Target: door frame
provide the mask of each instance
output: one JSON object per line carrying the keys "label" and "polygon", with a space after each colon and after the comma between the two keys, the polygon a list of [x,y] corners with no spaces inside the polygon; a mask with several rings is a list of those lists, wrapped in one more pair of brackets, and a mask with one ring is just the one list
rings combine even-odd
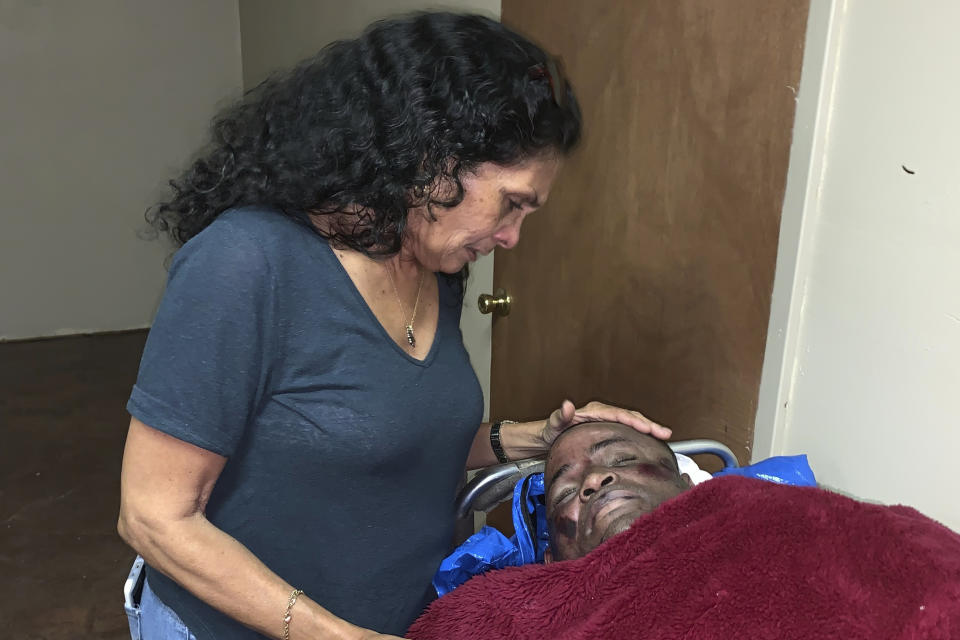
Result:
{"label": "door frame", "polygon": [[792,413],[790,401],[798,371],[797,351],[802,331],[803,310],[813,254],[816,227],[820,210],[820,188],[824,179],[826,150],[829,140],[831,116],[836,85],[840,40],[848,0],[810,0],[800,87],[790,87],[798,94],[781,221],[770,314],[755,423],[751,462],[787,453],[784,449],[785,434],[790,425]]}
{"label": "door frame", "polygon": [[479,312],[477,301],[480,294],[493,294],[494,257],[495,251],[486,256],[482,256],[470,266],[461,315],[460,326],[464,344],[483,391],[484,401],[483,421],[489,420],[491,369],[492,329],[492,314],[484,315]]}

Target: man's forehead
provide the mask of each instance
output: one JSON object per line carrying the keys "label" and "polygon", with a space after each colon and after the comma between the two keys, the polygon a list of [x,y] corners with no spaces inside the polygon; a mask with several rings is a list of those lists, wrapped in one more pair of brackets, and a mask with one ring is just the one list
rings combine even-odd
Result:
{"label": "man's forehead", "polygon": [[646,436],[623,424],[607,422],[591,422],[575,426],[561,433],[554,442],[550,450],[549,455],[571,448],[578,449],[602,440],[616,438],[639,442]]}
{"label": "man's forehead", "polygon": [[607,446],[620,443],[626,443],[644,446],[648,444],[645,440],[651,436],[642,434],[627,426],[617,423],[587,423],[569,429],[561,434],[553,444],[548,454],[545,467],[547,481],[549,484],[556,473],[555,468],[567,466],[570,459],[580,455],[591,455]]}

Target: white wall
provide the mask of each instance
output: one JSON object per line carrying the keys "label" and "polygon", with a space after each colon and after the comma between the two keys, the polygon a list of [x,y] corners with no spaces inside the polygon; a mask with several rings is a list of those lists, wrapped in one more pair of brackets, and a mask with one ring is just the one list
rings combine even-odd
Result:
{"label": "white wall", "polygon": [[83,2],[46,2],[5,0],[0,7],[0,219],[0,340],[149,326],[166,277],[163,261],[170,249],[162,243],[140,241],[144,210],[161,194],[160,189],[203,140],[207,124],[217,104],[239,95],[241,83],[237,0],[138,2],[91,0]]}
{"label": "white wall", "polygon": [[[772,453],[808,453],[819,481],[865,498],[908,504],[960,531],[960,507],[954,463],[960,444],[957,398],[960,393],[960,87],[958,82],[960,3],[950,0],[907,3],[896,0],[813,0],[819,11],[829,5],[833,23],[823,41],[833,43],[812,148],[822,147],[824,156],[790,170],[809,176],[798,250],[777,263],[779,293],[794,292],[787,323],[771,319],[771,332],[794,329],[780,360],[768,350],[766,406],[776,408],[772,431],[758,413],[758,443],[757,458]],[[781,276],[795,271],[791,283]]]}
{"label": "white wall", "polygon": [[[375,20],[410,11],[436,9],[478,13],[499,19],[501,0],[449,0],[445,2],[431,2],[427,0],[357,0],[347,3],[336,0],[289,0],[279,3],[269,0],[239,0],[244,86],[249,89],[261,81],[272,71],[284,69],[313,54],[333,40],[357,36],[367,25]],[[465,344],[484,391],[486,417],[489,410],[489,399],[491,328],[490,316],[480,315],[475,306],[479,293],[492,292],[493,274],[493,254],[481,259],[472,267],[461,324]]]}

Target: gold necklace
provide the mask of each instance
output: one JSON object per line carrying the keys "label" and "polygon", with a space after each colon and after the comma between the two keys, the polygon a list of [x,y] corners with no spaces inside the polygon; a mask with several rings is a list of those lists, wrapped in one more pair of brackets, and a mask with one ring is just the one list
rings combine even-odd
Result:
{"label": "gold necklace", "polygon": [[411,348],[416,348],[416,340],[414,334],[414,323],[419,303],[425,272],[421,269],[420,279],[415,303],[409,323],[406,320],[405,310],[392,274],[388,267],[384,263],[384,267],[393,288],[399,306],[401,311],[402,318],[404,322],[406,338]]}

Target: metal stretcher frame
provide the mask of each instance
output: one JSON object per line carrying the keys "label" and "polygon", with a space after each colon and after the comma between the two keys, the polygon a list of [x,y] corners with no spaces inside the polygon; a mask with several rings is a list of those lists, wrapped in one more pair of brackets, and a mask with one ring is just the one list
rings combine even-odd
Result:
{"label": "metal stretcher frame", "polygon": [[[463,487],[456,500],[456,513],[458,518],[464,518],[474,511],[488,512],[502,502],[512,498],[514,487],[519,480],[533,474],[543,472],[545,461],[543,457],[527,459],[496,465],[482,469]],[[718,441],[706,439],[694,439],[667,443],[674,452],[688,456],[703,454],[711,454],[721,459],[725,468],[738,467],[739,463],[731,450],[726,446]]]}

